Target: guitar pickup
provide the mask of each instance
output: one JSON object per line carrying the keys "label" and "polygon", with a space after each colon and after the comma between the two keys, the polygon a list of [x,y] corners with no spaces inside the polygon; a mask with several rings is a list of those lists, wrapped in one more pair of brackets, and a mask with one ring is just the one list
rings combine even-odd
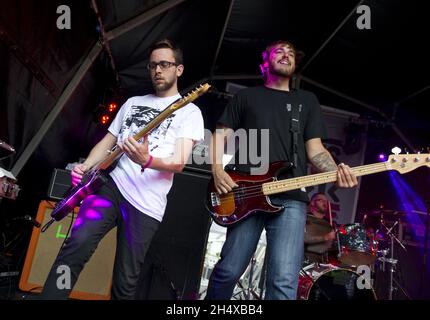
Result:
{"label": "guitar pickup", "polygon": [[221,203],[219,195],[215,192],[211,192],[211,197],[210,195],[211,201],[211,205],[214,207],[221,205]]}

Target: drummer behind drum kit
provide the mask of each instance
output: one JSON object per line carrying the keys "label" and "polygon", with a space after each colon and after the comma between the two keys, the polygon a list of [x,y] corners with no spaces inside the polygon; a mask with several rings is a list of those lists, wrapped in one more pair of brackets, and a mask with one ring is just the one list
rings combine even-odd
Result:
{"label": "drummer behind drum kit", "polygon": [[[345,224],[332,227],[326,220],[316,218],[309,214],[306,225],[306,232],[314,236],[323,236],[334,229],[336,233],[336,238],[331,246],[327,246],[325,252],[319,252],[321,259],[312,261],[312,256],[316,254],[305,249],[305,264],[300,272],[297,299],[322,300],[377,300],[377,295],[374,289],[374,283],[376,271],[385,272],[385,264],[390,264],[388,283],[384,283],[382,287],[386,292],[377,292],[390,300],[393,298],[394,286],[394,274],[398,260],[394,259],[393,255],[395,242],[405,249],[402,243],[393,233],[400,222],[400,215],[397,211],[387,210],[376,210],[365,214],[361,223]],[[400,289],[406,297],[410,297],[397,281],[395,289]]]}

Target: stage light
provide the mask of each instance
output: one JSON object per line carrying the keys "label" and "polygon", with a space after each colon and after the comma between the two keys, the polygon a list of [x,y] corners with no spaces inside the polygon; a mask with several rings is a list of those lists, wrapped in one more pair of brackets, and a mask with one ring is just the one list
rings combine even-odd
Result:
{"label": "stage light", "polygon": [[384,162],[382,161],[386,161],[387,158],[385,154],[381,153],[378,157],[379,161]]}
{"label": "stage light", "polygon": [[101,123],[104,125],[107,124],[110,118],[108,115],[103,115],[101,119]]}
{"label": "stage light", "polygon": [[112,113],[112,112],[116,111],[117,107],[117,104],[115,103],[110,103],[108,109],[108,111]]}

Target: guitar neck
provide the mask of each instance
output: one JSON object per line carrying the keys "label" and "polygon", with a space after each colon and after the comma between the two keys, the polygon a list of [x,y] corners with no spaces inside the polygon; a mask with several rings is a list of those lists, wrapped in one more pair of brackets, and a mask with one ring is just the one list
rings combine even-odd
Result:
{"label": "guitar neck", "polygon": [[[270,195],[280,193],[287,191],[313,186],[326,183],[335,182],[337,179],[337,171],[331,171],[327,172],[311,175],[301,177],[282,180],[265,183],[262,185],[263,195]],[[386,161],[382,163],[378,163],[360,166],[355,167],[351,169],[357,177],[381,172],[391,170]]]}
{"label": "guitar neck", "polygon": [[[158,126],[170,115],[177,110],[183,107],[189,103],[193,101],[206,92],[211,86],[206,83],[201,85],[194,90],[189,93],[184,97],[178,99],[172,103],[167,107],[158,115],[146,125],[143,129],[132,137],[137,141],[149,133]],[[98,169],[102,169],[104,170],[110,167],[119,156],[123,153],[121,149],[116,145],[114,148],[108,151],[108,155],[97,167]]]}
{"label": "guitar neck", "polygon": [[[143,137],[150,132],[159,125],[174,111],[171,110],[176,110],[181,107],[188,103],[188,101],[183,103],[182,99],[178,99],[169,107],[164,110],[155,118],[143,128],[143,129],[132,137],[137,141]],[[98,167],[99,168],[104,170],[110,167],[115,160],[123,153],[121,149],[116,145],[112,150],[109,151],[109,154]]]}
{"label": "guitar neck", "polygon": [[96,167],[99,169],[105,170],[111,166],[119,156],[123,154],[123,151],[117,146],[114,147],[114,148],[109,151],[109,155]]}

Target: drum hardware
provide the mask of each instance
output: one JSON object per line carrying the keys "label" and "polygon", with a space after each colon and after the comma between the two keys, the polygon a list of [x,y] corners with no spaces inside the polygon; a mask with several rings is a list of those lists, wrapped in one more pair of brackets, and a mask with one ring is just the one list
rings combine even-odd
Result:
{"label": "drum hardware", "polygon": [[[312,275],[313,274],[309,275],[305,269],[306,268],[301,268],[302,273],[311,281],[312,285],[312,286],[316,286],[327,300],[331,300],[331,299],[326,293],[313,278]],[[319,264],[317,263],[313,264],[317,267],[319,267]]]}
{"label": "drum hardware", "polygon": [[[382,271],[386,272],[385,271],[385,263],[388,263],[390,266],[389,273],[388,300],[393,300],[393,293],[396,288],[394,286],[394,281],[398,288],[404,293],[406,297],[410,297],[406,291],[394,278],[394,274],[397,270],[396,269],[398,261],[397,259],[394,259],[394,240],[398,243],[404,251],[407,251],[405,246],[403,244],[393,233],[394,228],[398,225],[399,221],[398,219],[389,229],[385,224],[381,218],[380,224],[384,227],[386,231],[386,235],[390,237],[390,249],[382,250],[380,251],[384,256],[377,259],[382,262]],[[391,255],[390,258],[385,258],[389,251]]]}
{"label": "drum hardware", "polygon": [[363,218],[362,223],[367,231],[374,233],[374,236],[377,241],[389,241],[388,235],[384,234],[382,223],[383,221],[387,226],[387,223],[391,224],[397,221],[402,221],[405,217],[406,213],[402,211],[391,209],[385,209],[382,207],[378,209],[370,211],[364,214]]}
{"label": "drum hardware", "polygon": [[336,241],[338,253],[337,256],[337,260],[339,260],[340,262],[341,252],[340,241],[339,236],[339,232],[336,226],[336,231],[335,229],[336,235]]}
{"label": "drum hardware", "polygon": [[[244,285],[240,279],[237,283],[237,286],[241,289],[240,291],[235,293],[234,297],[238,296],[242,296],[244,300],[261,300],[263,296],[262,290],[260,296],[254,289],[253,281],[255,268],[257,263],[257,260],[254,254],[250,261],[249,268],[247,286],[244,286]],[[260,276],[263,277],[263,270]],[[239,300],[241,300],[240,297]]]}
{"label": "drum hardware", "polygon": [[387,259],[385,258],[388,254],[389,253],[389,249],[385,249],[383,250],[378,250],[378,255],[380,255],[383,257],[378,258],[378,261],[381,261],[382,263],[381,271],[385,272],[385,263]]}
{"label": "drum hardware", "polygon": [[377,246],[377,242],[374,238],[374,236],[367,231],[361,223],[354,223],[352,224],[346,224],[338,226],[338,239],[339,261],[349,266],[370,265],[374,263],[376,259]]}
{"label": "drum hardware", "polygon": [[251,299],[252,283],[254,270],[256,262],[256,260],[255,255],[254,255],[251,260],[250,267],[248,282],[248,286],[246,295],[246,299],[249,300]]}
{"label": "drum hardware", "polygon": [[16,199],[20,190],[19,186],[16,183],[17,180],[12,173],[0,167],[0,199],[3,198],[8,198],[14,200]]}
{"label": "drum hardware", "polygon": [[260,294],[259,296],[261,300],[264,296],[265,282],[266,278],[267,264],[267,251],[265,251],[265,253],[263,263],[260,274],[260,278],[259,282],[258,287],[260,290]]}
{"label": "drum hardware", "polygon": [[360,275],[353,270],[337,267],[330,264],[315,264],[315,263],[303,268],[299,277],[298,291],[297,296],[299,300],[376,300],[377,298],[372,286],[370,284],[370,289],[359,288],[357,284]]}
{"label": "drum hardware", "polygon": [[429,230],[430,208],[430,200],[425,200],[425,201],[427,208],[427,212],[418,211],[416,210],[412,210],[412,212],[426,216],[426,223],[424,237],[424,249],[421,268],[420,283],[420,296],[423,296],[424,283],[426,282],[426,278],[425,275],[427,268],[426,264],[429,247]]}
{"label": "drum hardware", "polygon": [[[16,199],[17,195],[20,190],[16,182],[17,180],[12,173],[0,167],[0,199],[5,198]],[[2,160],[12,155],[16,152],[12,146],[1,140],[0,141],[0,149],[5,149],[11,153],[7,156],[0,159]]]}

